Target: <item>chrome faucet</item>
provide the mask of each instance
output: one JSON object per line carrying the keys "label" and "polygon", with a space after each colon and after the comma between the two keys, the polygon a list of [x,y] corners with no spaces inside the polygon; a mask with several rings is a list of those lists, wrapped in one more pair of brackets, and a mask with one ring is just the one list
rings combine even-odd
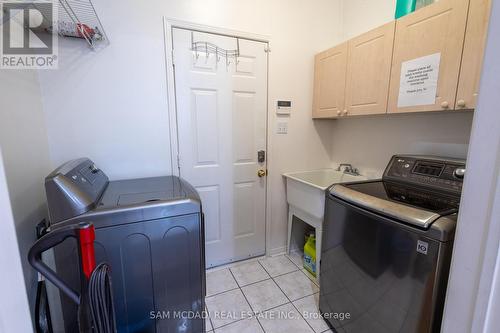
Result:
{"label": "chrome faucet", "polygon": [[358,176],[359,174],[358,170],[348,163],[341,163],[336,170],[337,171],[342,171],[342,167],[345,167],[343,171],[344,173],[352,175]]}

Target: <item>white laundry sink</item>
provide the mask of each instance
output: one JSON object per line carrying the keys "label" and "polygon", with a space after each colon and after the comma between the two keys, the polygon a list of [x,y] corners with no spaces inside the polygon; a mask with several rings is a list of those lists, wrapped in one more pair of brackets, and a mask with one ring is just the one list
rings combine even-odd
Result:
{"label": "white laundry sink", "polygon": [[287,200],[288,204],[297,208],[317,219],[323,220],[325,204],[325,191],[331,184],[365,180],[366,177],[347,174],[343,172],[332,169],[321,169],[311,171],[287,173],[283,175],[287,181]]}

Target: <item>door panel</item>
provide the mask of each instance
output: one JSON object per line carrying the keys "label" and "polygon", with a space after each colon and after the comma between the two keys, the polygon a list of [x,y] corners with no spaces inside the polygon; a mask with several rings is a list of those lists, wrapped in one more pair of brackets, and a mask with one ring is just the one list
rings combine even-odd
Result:
{"label": "door panel", "polygon": [[237,59],[236,70],[232,75],[231,82],[233,97],[232,113],[233,121],[233,158],[234,210],[233,217],[234,231],[233,235],[238,254],[237,258],[254,256],[265,253],[265,217],[266,197],[265,193],[266,177],[258,177],[256,172],[260,169],[266,170],[266,162],[258,163],[257,151],[266,150],[267,91],[267,57],[263,49],[264,44],[240,39],[241,56]]}
{"label": "door panel", "polygon": [[345,82],[347,66],[347,42],[320,53],[315,57],[314,91],[313,104],[313,118],[333,118],[339,116],[344,109],[345,103]]}
{"label": "door panel", "polygon": [[252,77],[255,77],[255,70],[254,66],[255,62],[255,57],[249,56],[240,56],[236,65],[236,74],[240,75],[244,75]]}
{"label": "door panel", "polygon": [[[446,110],[454,107],[458,81],[469,1],[441,0],[440,1],[423,8],[396,21],[396,29],[390,87],[388,112],[392,113],[399,112],[413,112]],[[430,55],[440,53],[439,73],[435,103],[428,105],[424,105],[405,107],[398,107],[401,70],[402,63],[414,59]]]}
{"label": "door panel", "polygon": [[475,109],[477,98],[479,91],[479,85],[488,28],[491,4],[491,0],[471,0],[470,3],[465,38],[457,96],[456,109]]}
{"label": "door panel", "polygon": [[383,26],[366,33],[349,41],[349,47],[348,64],[346,86],[346,109],[348,115],[382,114],[387,112],[387,105],[393,45],[394,38],[395,22],[392,22]]}
{"label": "door panel", "polygon": [[254,134],[255,128],[251,125],[255,123],[255,115],[253,111],[255,108],[255,94],[252,92],[234,92],[233,99],[233,142],[234,146],[233,150],[235,163],[250,163],[255,162],[254,156],[256,151]]}
{"label": "door panel", "polygon": [[239,183],[235,184],[235,206],[242,207],[235,211],[235,232],[234,236],[237,238],[241,238],[255,233],[255,224],[253,218],[254,213],[252,208],[255,204],[255,195],[254,186],[253,182],[248,182],[244,183]]}
{"label": "door panel", "polygon": [[[173,29],[174,56],[180,175],[194,186],[200,194],[205,214],[207,268],[213,266],[265,253],[265,203],[266,177],[257,177],[257,170],[266,168],[266,162],[257,162],[257,151],[266,150],[267,88],[267,56],[265,43],[223,36],[180,29]],[[240,57],[229,58],[209,52],[192,52],[192,41],[209,42],[222,49],[234,50],[239,47]]]}
{"label": "door panel", "polygon": [[191,91],[193,104],[192,113],[192,119],[193,127],[192,131],[195,135],[194,153],[196,157],[196,166],[214,166],[218,164],[218,148],[219,148],[217,135],[218,131],[217,116],[217,91],[213,90],[200,90],[194,89]]}
{"label": "door panel", "polygon": [[201,198],[203,205],[203,209],[205,217],[205,221],[210,221],[210,224],[206,223],[205,226],[205,243],[210,244],[221,241],[221,230],[219,208],[220,210],[220,199],[219,186],[198,186],[196,188]]}

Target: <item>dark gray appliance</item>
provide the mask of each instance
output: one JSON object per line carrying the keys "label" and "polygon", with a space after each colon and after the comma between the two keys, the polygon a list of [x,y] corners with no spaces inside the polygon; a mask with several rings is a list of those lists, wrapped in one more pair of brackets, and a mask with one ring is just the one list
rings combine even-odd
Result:
{"label": "dark gray appliance", "polygon": [[381,332],[439,332],[440,328],[452,250],[452,246],[466,161],[454,159],[425,156],[398,155],[392,157],[381,180],[334,185],[327,192],[322,244],[322,256],[320,280],[320,311],[335,330],[348,333]]}
{"label": "dark gray appliance", "polygon": [[[173,176],[115,181],[109,181],[107,176],[89,159],[83,158],[66,163],[47,176],[45,183],[52,230],[71,224],[87,221],[94,223],[96,236],[95,247],[96,263],[106,262],[111,266],[115,307],[118,332],[201,332],[205,329],[203,316],[205,288],[204,232],[200,198],[195,189],[182,179]],[[74,259],[78,250],[75,242],[66,241],[54,251],[53,258],[58,275],[68,282],[75,290],[79,290],[79,265]],[[64,321],[63,332],[77,332],[76,320],[77,308],[66,296],[61,294],[55,298],[60,298],[60,305],[50,307],[59,309],[60,313],[53,316],[53,323],[58,317]]]}

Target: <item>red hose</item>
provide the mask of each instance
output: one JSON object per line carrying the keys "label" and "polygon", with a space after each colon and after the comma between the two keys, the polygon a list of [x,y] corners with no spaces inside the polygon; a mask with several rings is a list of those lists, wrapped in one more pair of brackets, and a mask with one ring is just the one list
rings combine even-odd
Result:
{"label": "red hose", "polygon": [[79,230],[80,250],[81,253],[82,267],[83,272],[87,279],[88,280],[96,266],[95,259],[94,243],[95,237],[95,230],[93,225],[89,225],[89,227]]}

